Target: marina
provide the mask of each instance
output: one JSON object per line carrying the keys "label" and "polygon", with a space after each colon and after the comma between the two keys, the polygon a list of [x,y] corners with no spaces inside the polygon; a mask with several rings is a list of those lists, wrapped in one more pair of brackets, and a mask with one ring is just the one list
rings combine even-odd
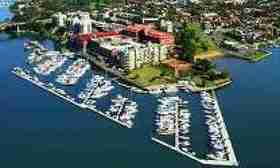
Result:
{"label": "marina", "polygon": [[136,102],[132,101],[127,98],[120,95],[117,95],[117,97],[113,99],[112,100],[113,103],[109,110],[106,113],[107,115],[112,117],[124,123],[130,128],[133,126],[133,120],[135,117],[135,115],[138,111]]}
{"label": "marina", "polygon": [[129,128],[133,127],[132,126],[122,122],[119,120],[108,115],[103,112],[98,110],[94,107],[90,105],[87,105],[83,103],[82,104],[75,101],[75,99],[66,94],[63,90],[55,88],[52,84],[48,83],[49,84],[46,84],[40,81],[39,80],[36,76],[34,77],[20,68],[16,67],[12,72],[13,73],[17,76],[28,81],[41,88],[49,92],[78,107],[84,109],[88,109],[103,116],[104,117],[122,126]]}
{"label": "marina", "polygon": [[[208,10],[201,8],[186,10],[176,5],[176,13],[193,12],[192,16],[186,15],[193,22],[206,23],[205,29],[215,29],[219,22],[226,23],[224,28],[220,30],[223,34],[236,30],[246,37],[240,44],[247,43],[247,39],[252,37],[252,46],[260,42],[256,47],[260,47],[268,52],[270,56],[259,62],[249,62],[226,55],[211,62],[217,65],[217,71],[225,71],[229,73],[232,81],[215,86],[196,87],[190,83],[188,78],[181,79],[172,90],[167,86],[159,85],[149,91],[133,84],[133,80],[127,81],[113,71],[109,76],[94,63],[83,74],[72,74],[68,76],[70,81],[73,75],[73,84],[56,81],[59,76],[65,75],[68,69],[82,54],[66,50],[58,52],[54,41],[31,37],[21,36],[30,22],[18,23],[8,22],[16,13],[11,13],[8,7],[0,8],[0,26],[3,33],[0,33],[0,50],[3,55],[0,68],[1,90],[0,102],[3,106],[0,115],[1,143],[1,152],[0,167],[16,168],[25,165],[34,168],[43,163],[43,167],[63,167],[74,168],[82,164],[87,167],[95,165],[107,168],[122,167],[142,168],[146,166],[166,168],[173,167],[203,168],[230,167],[278,168],[279,161],[278,154],[280,137],[277,133],[279,129],[279,71],[279,42],[270,41],[270,35],[279,36],[279,31],[275,26],[277,10],[270,10],[277,8],[277,2],[269,1],[248,4],[248,8],[238,9],[234,6],[227,5],[219,11],[215,11],[214,4],[203,4]],[[126,104],[123,100],[129,100],[129,109],[136,112],[130,117],[119,117],[124,113]],[[131,6],[131,8],[119,11],[125,14],[136,11],[142,13]],[[29,3],[22,11],[24,17],[29,8],[38,3]],[[162,102],[165,98],[177,97],[175,102],[170,103]],[[213,11],[218,14],[209,21],[211,16],[207,19],[205,14]],[[237,22],[232,29],[229,22],[241,20],[241,26]],[[119,18],[118,11],[110,7],[104,11],[111,10]],[[54,33],[56,29],[50,29],[45,26],[46,33]],[[218,34],[214,32],[207,32],[214,40]],[[271,25],[273,20],[273,27],[264,30],[263,25]],[[34,13],[48,13],[52,11],[42,10]],[[95,21],[95,13],[91,13],[89,17]],[[256,21],[257,15],[253,13],[262,14],[261,18]],[[112,44],[119,47],[118,41],[113,40]],[[159,107],[164,104],[162,112],[158,113]],[[254,36],[264,35],[255,41]],[[19,32],[20,36],[14,37],[15,31]],[[153,1],[154,7],[157,8],[157,1]],[[3,32],[5,30],[12,31],[12,34]],[[35,21],[30,27],[37,27]],[[112,24],[106,20],[102,24]],[[69,35],[65,34],[63,38],[68,39]],[[246,13],[247,18],[239,14]],[[217,23],[209,25],[212,21]],[[166,31],[164,27],[161,31]],[[88,61],[87,56],[84,60]],[[76,72],[82,69],[78,68]]]}
{"label": "marina", "polygon": [[77,83],[80,78],[80,77],[84,75],[86,71],[90,69],[90,64],[86,61],[83,59],[78,59],[67,69],[65,73],[59,76],[58,77],[56,80],[57,82],[62,84],[65,85],[73,85]]}
{"label": "marina", "polygon": [[[63,64],[71,55],[61,53],[54,51],[50,51],[38,43],[34,43],[42,49],[29,49],[32,51],[27,58],[31,66],[35,64],[35,68],[26,71],[20,68],[15,68],[13,73],[20,77],[29,81],[41,88],[65,100],[82,109],[92,111],[124,127],[131,128],[134,126],[134,121],[138,110],[138,103],[132,100],[130,96],[124,96],[120,93],[115,94],[116,87],[130,88],[128,92],[143,93],[138,89],[121,83],[115,80],[112,83],[112,79],[91,72],[89,63],[85,60],[81,58],[70,61],[69,65],[63,67],[64,71],[60,68]],[[157,98],[158,105],[155,118],[155,133],[160,136],[152,136],[152,140],[196,161],[205,165],[234,166],[238,165],[225,125],[222,125],[223,120],[221,114],[218,116],[219,110],[217,101],[213,94],[214,93],[200,92],[201,102],[201,106],[205,109],[206,121],[206,125],[208,125],[209,143],[209,152],[206,158],[201,158],[193,148],[192,141],[192,114],[189,108],[190,101],[176,94],[179,92],[189,95],[193,94],[186,85],[175,85],[171,87],[161,86],[156,89],[152,89],[149,93]],[[72,93],[73,89],[66,89],[72,87],[78,84],[85,74],[89,79],[80,86],[86,86],[77,93]],[[98,102],[102,99],[110,101],[109,106],[104,109],[99,109]],[[55,83],[49,82],[50,78],[46,79],[48,82],[42,82],[35,74],[42,76],[53,76]],[[172,137],[173,145],[169,144],[159,137]],[[51,75],[51,72],[58,71],[60,69],[55,75]],[[44,67],[39,70],[36,67]],[[50,60],[53,62],[48,62]]]}
{"label": "marina", "polygon": [[[48,51],[50,52],[45,53],[43,57],[44,60],[35,67],[34,66],[34,71],[38,73],[46,76],[48,75],[64,64],[67,59],[67,58],[60,55],[59,56],[59,52],[54,52]],[[36,55],[35,57],[37,58]]]}
{"label": "marina", "polygon": [[[149,93],[158,97],[158,106],[156,114],[155,125],[157,134],[161,136],[170,136],[174,138],[174,145],[171,145],[161,140],[161,138],[152,137],[152,141],[163,145],[205,165],[234,166],[239,166],[224,124],[222,125],[223,120],[221,114],[218,117],[219,109],[216,101],[216,97],[212,96],[207,92],[201,92],[201,106],[205,109],[206,121],[206,125],[208,125],[209,141],[209,153],[205,159],[200,158],[192,148],[191,125],[191,113],[189,109],[189,101],[181,98],[176,94],[179,90],[184,92],[190,94],[189,88],[185,85],[175,85],[172,87],[166,87],[162,86],[157,89],[152,89]],[[42,83],[36,75],[32,76],[30,72],[26,72],[20,68],[15,68],[13,72],[18,76],[29,81],[43,89],[48,91],[80,108],[91,110],[120,125],[129,128],[133,127],[136,114],[138,111],[138,106],[136,102],[128,99],[130,97],[125,97],[120,94],[115,95],[111,100],[111,104],[107,110],[98,110],[96,103],[100,99],[109,95],[113,91],[115,87],[110,80],[101,75],[93,74],[86,84],[86,87],[79,92],[76,97],[72,97],[62,89],[58,89],[51,83]],[[45,76],[49,75],[63,64],[67,60],[67,56],[54,51],[49,51],[38,43],[34,43],[41,49],[33,49],[27,58],[30,64],[35,64],[34,73]],[[77,59],[66,68],[65,72],[57,74],[55,81],[63,86],[72,86],[77,84],[79,80],[90,68],[90,64],[83,59]],[[130,91],[140,93],[137,88],[129,87]],[[128,86],[118,82],[116,84],[122,87],[128,88]],[[174,96],[168,96],[171,94],[175,94]],[[211,116],[213,112],[215,115]]]}
{"label": "marina", "polygon": [[[206,121],[206,125],[208,125],[208,135],[210,139],[209,143],[210,151],[214,153],[207,154],[207,158],[202,158],[196,154],[193,150],[191,146],[191,136],[190,131],[191,121],[190,123],[191,114],[188,109],[188,101],[184,101],[178,97],[164,97],[161,101],[164,103],[160,105],[159,112],[162,116],[160,118],[156,117],[156,124],[159,128],[157,130],[158,134],[175,136],[174,145],[172,145],[159,138],[152,136],[152,141],[171,149],[200,163],[203,165],[220,166],[238,166],[239,164],[236,158],[232,144],[223,119],[222,113],[218,104],[216,95],[214,90],[210,93],[204,91],[200,93],[201,99],[202,97],[201,103],[205,113]],[[173,104],[169,101],[174,100]],[[162,117],[166,117],[163,120]]]}

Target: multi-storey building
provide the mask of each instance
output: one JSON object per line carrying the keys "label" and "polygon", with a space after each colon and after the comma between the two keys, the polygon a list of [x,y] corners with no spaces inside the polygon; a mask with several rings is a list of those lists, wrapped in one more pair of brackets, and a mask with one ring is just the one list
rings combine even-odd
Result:
{"label": "multi-storey building", "polygon": [[128,26],[124,33],[128,34],[128,35],[136,37],[139,41],[144,42],[151,41],[149,42],[158,43],[169,47],[174,45],[175,43],[175,39],[173,35],[169,33],[155,30],[152,26],[147,25],[135,24],[136,25],[132,25]]}
{"label": "multi-storey building", "polygon": [[131,70],[139,68],[145,64],[151,64],[156,65],[167,58],[168,50],[166,46],[155,43],[148,42],[147,44],[139,43],[132,38],[127,36],[121,35],[114,35],[98,38],[93,39],[92,43],[95,47],[93,48],[94,52],[98,53],[98,54],[110,59],[117,63],[123,68],[127,70]]}

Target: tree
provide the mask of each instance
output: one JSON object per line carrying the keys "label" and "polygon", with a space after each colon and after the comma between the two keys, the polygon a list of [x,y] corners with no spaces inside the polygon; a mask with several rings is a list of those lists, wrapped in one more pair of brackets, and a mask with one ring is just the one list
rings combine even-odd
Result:
{"label": "tree", "polygon": [[183,31],[182,29],[181,40],[182,46],[184,50],[184,54],[182,57],[182,58],[187,60],[192,61],[194,60],[194,54],[196,53],[198,46],[197,40],[199,40],[199,35],[201,34],[201,30],[199,26],[200,25],[195,24],[191,24],[187,25],[185,23],[184,27]]}
{"label": "tree", "polygon": [[215,64],[214,64],[210,61],[206,59],[198,59],[195,63],[193,67],[195,70],[203,72],[207,72],[212,70],[215,69]]}
{"label": "tree", "polygon": [[176,38],[179,38],[179,40],[177,40],[184,50],[184,54],[182,55],[181,56],[182,59],[188,60],[192,62],[194,61],[194,56],[199,53],[209,51],[207,50],[215,49],[216,47],[215,43],[203,32],[199,24],[187,24],[185,23],[183,27],[183,29]]}
{"label": "tree", "polygon": [[278,16],[276,23],[275,21],[275,26],[280,29],[280,16]]}

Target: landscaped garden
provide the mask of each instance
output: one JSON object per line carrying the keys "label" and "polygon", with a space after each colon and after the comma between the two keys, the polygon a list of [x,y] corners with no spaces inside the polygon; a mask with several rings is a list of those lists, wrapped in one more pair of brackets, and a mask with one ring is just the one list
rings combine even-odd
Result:
{"label": "landscaped garden", "polygon": [[163,65],[154,66],[152,65],[145,65],[144,67],[134,70],[130,71],[128,75],[128,78],[135,81],[138,84],[144,87],[146,87],[156,85],[161,85],[165,84],[176,83],[176,79],[175,75],[174,70],[171,69]]}

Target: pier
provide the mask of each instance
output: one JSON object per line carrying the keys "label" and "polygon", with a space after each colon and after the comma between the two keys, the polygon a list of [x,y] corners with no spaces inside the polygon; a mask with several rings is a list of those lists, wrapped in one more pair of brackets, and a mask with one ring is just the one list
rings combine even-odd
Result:
{"label": "pier", "polygon": [[232,164],[233,166],[237,166],[239,165],[235,154],[234,149],[232,145],[232,142],[231,142],[229,134],[226,127],[224,119],[222,115],[222,112],[218,103],[218,100],[216,94],[214,90],[211,91],[213,92],[211,92],[217,103],[217,108],[219,119],[220,117],[222,121],[221,124],[222,128],[221,130],[223,135],[226,139],[225,143],[228,148],[230,149],[229,156],[229,160]]}
{"label": "pier", "polygon": [[[160,140],[156,138],[152,137],[151,140],[170,149],[179,153],[184,156],[186,156],[204,165],[219,166],[238,166],[239,164],[235,155],[233,147],[223,118],[221,110],[218,103],[217,97],[214,90],[212,90],[211,93],[216,101],[217,103],[217,114],[218,116],[221,120],[221,133],[223,137],[225,140],[225,146],[229,149],[228,154],[228,160],[211,160],[198,158],[194,153],[182,151],[179,147],[179,123],[180,105],[180,101],[176,102],[175,126],[175,144],[174,146]],[[76,102],[74,98],[72,98],[66,94],[59,93],[57,89],[54,87],[50,87],[51,85],[43,83],[36,78],[26,73],[22,69],[18,68],[21,72],[12,71],[15,75],[21,78],[29,81],[40,88],[46,90],[55,95],[66,101],[67,101],[76,106],[83,109],[87,109],[99,114],[104,117],[124,127],[130,128],[133,126],[128,124],[122,122],[117,119],[112,117],[93,107],[85,105],[87,104],[81,103]],[[120,109],[121,111],[124,107],[124,103],[123,103],[121,108]]]}
{"label": "pier", "polygon": [[175,148],[177,148],[178,150],[179,146],[179,111],[180,113],[179,106],[179,102],[176,102],[176,106],[175,121]]}
{"label": "pier", "polygon": [[178,122],[179,118],[178,120],[179,112],[180,114],[179,102],[176,103],[175,125],[175,144],[174,146],[169,144],[154,137],[151,138],[152,141],[159,144],[164,146],[180,154],[198,162],[203,165],[214,166],[238,166],[239,164],[235,155],[233,147],[224,121],[221,110],[218,103],[217,97],[214,90],[212,90],[211,93],[216,101],[217,103],[217,113],[219,118],[221,118],[221,133],[223,137],[225,140],[225,146],[229,149],[228,156],[228,160],[213,160],[203,159],[199,158],[192,153],[185,152],[180,149],[179,146],[179,141]]}
{"label": "pier", "polygon": [[22,75],[20,75],[16,73],[13,70],[12,73],[13,73],[17,76],[28,81],[42,89],[46,90],[55,95],[71,103],[72,104],[81,108],[85,108],[82,105],[67,97],[62,95],[51,89],[50,89],[44,85],[39,83],[39,82],[26,77]]}
{"label": "pier", "polygon": [[[124,127],[131,128],[133,127],[131,126],[121,122],[118,120],[112,117],[107,115],[101,111],[86,105],[82,103],[82,104],[77,102],[72,99],[65,96],[57,92],[52,89],[51,89],[44,85],[46,84],[39,84],[41,83],[40,81],[36,81],[32,79],[27,77],[28,76],[21,75],[17,73],[14,71],[11,72],[16,75],[18,77],[26,80],[37,86],[42,89],[48,91],[56,96],[57,96],[66,101],[69,102],[74,105],[78,107],[83,109],[87,109],[99,114],[108,119],[118,124],[119,124]],[[29,77],[31,77],[30,75]]]}

